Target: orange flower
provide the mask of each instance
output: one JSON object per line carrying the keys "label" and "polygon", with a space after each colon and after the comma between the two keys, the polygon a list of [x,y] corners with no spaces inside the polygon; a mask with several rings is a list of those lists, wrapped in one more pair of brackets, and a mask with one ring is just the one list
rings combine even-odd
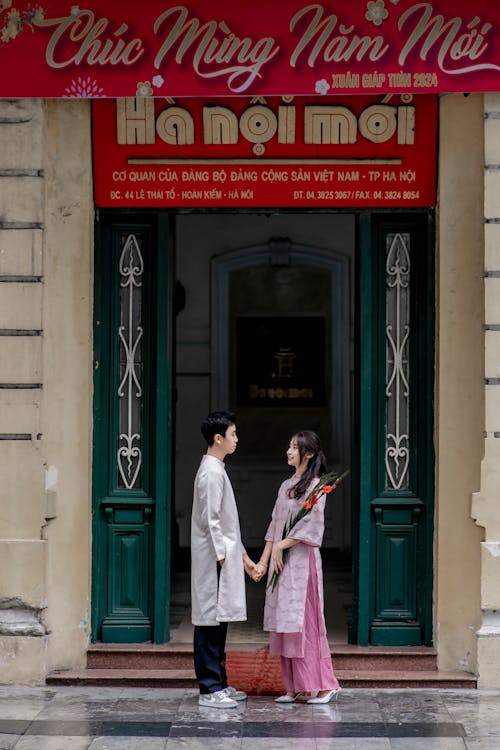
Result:
{"label": "orange flower", "polygon": [[314,503],[311,501],[307,501],[304,503],[304,507],[308,510],[311,509],[311,508]]}
{"label": "orange flower", "polygon": [[322,489],[322,491],[326,494],[330,493],[332,490],[336,488],[336,485],[325,485]]}

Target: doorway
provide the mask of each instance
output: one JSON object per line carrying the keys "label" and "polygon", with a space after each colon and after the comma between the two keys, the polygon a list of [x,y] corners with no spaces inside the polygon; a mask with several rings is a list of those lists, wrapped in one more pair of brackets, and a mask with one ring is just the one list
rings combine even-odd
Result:
{"label": "doorway", "polygon": [[[287,475],[284,452],[291,433],[305,427],[319,432],[331,468],[351,468],[351,475],[328,504],[324,549],[326,615],[331,639],[363,645],[432,645],[434,461],[433,442],[434,342],[434,213],[391,211],[297,213],[278,211],[227,213],[101,212],[96,223],[93,487],[92,640],[114,642],[190,640],[189,533],[193,477],[205,448],[198,427],[210,409],[224,408],[236,411],[241,445],[227,466],[236,492],[245,544],[251,553],[259,553],[278,486]],[[264,587],[250,586],[254,620],[234,634],[239,639],[264,637],[260,629]]]}
{"label": "doorway", "polygon": [[[173,570],[172,609],[172,638],[191,639],[188,621],[189,538],[192,482],[205,447],[198,426],[210,409],[229,409],[236,414],[240,442],[236,453],[226,464],[236,494],[244,543],[251,555],[259,556],[278,487],[289,473],[284,454],[291,435],[301,429],[312,429],[320,435],[330,469],[351,468],[354,360],[354,277],[356,218],[353,214],[301,214],[291,213],[178,214],[175,221],[176,253],[176,275],[185,302],[176,319],[176,430],[175,524],[178,543],[177,568]],[[352,503],[350,480],[341,485],[327,507],[323,549],[328,633],[338,642],[346,642],[352,597]],[[247,582],[249,621],[229,628],[229,638],[238,641],[267,639],[262,630],[262,613],[266,587]]]}

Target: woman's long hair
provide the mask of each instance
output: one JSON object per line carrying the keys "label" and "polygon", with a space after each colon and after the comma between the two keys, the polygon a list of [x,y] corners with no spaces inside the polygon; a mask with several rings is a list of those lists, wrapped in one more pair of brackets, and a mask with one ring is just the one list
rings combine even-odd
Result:
{"label": "woman's long hair", "polygon": [[295,434],[292,438],[296,440],[300,458],[302,460],[307,453],[313,454],[308,462],[304,473],[298,482],[289,491],[289,497],[301,498],[305,493],[314,478],[318,478],[327,471],[325,458],[318,435],[312,431],[304,430]]}

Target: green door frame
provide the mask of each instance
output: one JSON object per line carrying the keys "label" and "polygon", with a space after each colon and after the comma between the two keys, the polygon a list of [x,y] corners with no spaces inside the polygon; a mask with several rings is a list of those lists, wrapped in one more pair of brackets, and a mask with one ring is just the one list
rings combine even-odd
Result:
{"label": "green door frame", "polygon": [[[169,215],[165,212],[105,212],[96,221],[94,368],[92,639],[134,643],[148,639],[161,644],[169,639],[173,411],[172,390],[173,352],[172,310],[173,256]],[[353,497],[354,525],[360,532],[353,536],[354,579],[353,616],[350,639],[362,645],[375,644],[395,645],[432,644],[432,564],[434,469],[433,438],[434,244],[432,211],[368,211],[359,213],[358,333],[359,343],[356,366],[359,398],[355,418],[360,441],[353,453],[353,478],[359,476],[359,503]],[[116,483],[117,392],[119,275],[118,262],[121,236],[138,231],[145,243],[144,285],[144,375],[148,385],[142,413],[144,446],[147,456],[142,487],[125,490]],[[386,238],[390,233],[408,234],[412,267],[410,287],[410,447],[409,485],[403,489],[387,489],[384,484],[386,342],[385,331]],[[141,553],[144,573],[141,579],[133,556]]]}
{"label": "green door frame", "polygon": [[[171,504],[172,469],[171,465],[172,415],[172,354],[171,307],[173,274],[169,273],[172,255],[168,215],[156,212],[128,212],[100,211],[95,222],[94,314],[94,416],[92,527],[92,641],[134,642],[149,641],[163,643],[169,640]],[[139,485],[128,488],[118,481],[117,463],[119,358],[124,359],[117,328],[124,322],[120,319],[120,285],[119,262],[125,237],[136,236],[142,247],[143,266],[140,309],[141,339],[140,365],[142,394],[140,424],[142,461]]]}
{"label": "green door frame", "polygon": [[[358,295],[359,301],[359,343],[358,377],[360,398],[357,419],[359,427],[359,515],[353,520],[359,531],[354,550],[357,567],[355,572],[351,639],[362,645],[431,645],[432,639],[434,464],[433,435],[434,352],[434,222],[432,212],[381,212],[361,212],[359,224],[360,267]],[[385,484],[386,408],[386,255],[387,237],[403,232],[408,238],[411,263],[409,316],[410,322],[409,356],[410,364],[409,458],[408,483],[404,489],[389,489]]]}

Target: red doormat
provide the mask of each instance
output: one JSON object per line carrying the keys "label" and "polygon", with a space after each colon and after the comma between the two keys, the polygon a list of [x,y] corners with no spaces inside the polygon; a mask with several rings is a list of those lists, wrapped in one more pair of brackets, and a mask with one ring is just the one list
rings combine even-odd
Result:
{"label": "red doormat", "polygon": [[226,666],[229,684],[252,695],[279,695],[285,692],[281,674],[280,660],[279,656],[271,656],[267,647],[258,650],[246,651],[228,651],[226,655]]}

